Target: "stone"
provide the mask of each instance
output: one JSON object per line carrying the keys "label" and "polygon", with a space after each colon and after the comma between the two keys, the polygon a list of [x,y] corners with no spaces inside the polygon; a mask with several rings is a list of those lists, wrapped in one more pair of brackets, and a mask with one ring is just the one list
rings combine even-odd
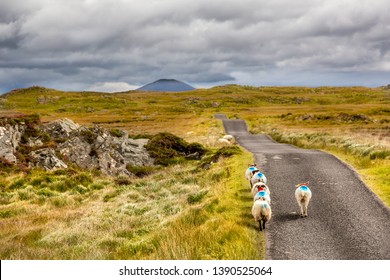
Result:
{"label": "stone", "polygon": [[66,138],[70,137],[73,132],[77,131],[80,127],[79,125],[75,123],[71,120],[67,118],[62,119],[50,122],[43,126],[43,130],[48,133],[51,137],[56,138]]}
{"label": "stone", "polygon": [[37,150],[30,153],[30,156],[33,160],[33,164],[34,166],[41,167],[48,171],[51,171],[68,167],[62,160],[58,159],[58,158],[55,153],[55,150],[51,148],[45,148],[43,149]]}
{"label": "stone", "polygon": [[24,127],[20,126],[21,125],[9,126],[4,127],[0,127],[0,157],[1,157],[8,161],[12,163],[16,163],[17,159],[15,155],[14,154],[16,150],[16,149],[20,142],[22,137],[22,133],[24,132]]}

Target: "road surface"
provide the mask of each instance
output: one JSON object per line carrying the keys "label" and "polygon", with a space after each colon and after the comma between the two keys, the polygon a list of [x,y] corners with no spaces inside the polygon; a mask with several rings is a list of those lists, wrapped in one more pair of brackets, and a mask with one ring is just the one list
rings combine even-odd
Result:
{"label": "road surface", "polygon": [[[332,155],[316,150],[299,149],[290,145],[276,143],[266,135],[252,135],[248,133],[246,123],[242,120],[230,120],[222,115],[215,116],[222,120],[226,133],[234,135],[238,143],[243,147],[254,154],[254,158],[266,176],[271,193],[273,216],[266,229],[266,259],[291,260],[364,260],[372,259],[383,260],[390,260],[390,211],[364,184],[359,178],[355,171]],[[295,185],[308,181],[313,194],[308,209],[308,218],[299,217],[299,209],[294,197]],[[243,166],[243,176],[246,168]],[[250,188],[248,182],[248,193]]]}

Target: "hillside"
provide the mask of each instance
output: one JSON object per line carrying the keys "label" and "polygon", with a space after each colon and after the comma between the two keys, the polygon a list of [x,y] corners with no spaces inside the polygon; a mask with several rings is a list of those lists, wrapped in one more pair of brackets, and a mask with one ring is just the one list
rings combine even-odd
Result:
{"label": "hillside", "polygon": [[187,91],[195,89],[195,88],[183,82],[173,79],[160,79],[158,80],[153,82],[145,85],[137,89],[137,90],[142,91],[148,91],[167,92],[178,92]]}

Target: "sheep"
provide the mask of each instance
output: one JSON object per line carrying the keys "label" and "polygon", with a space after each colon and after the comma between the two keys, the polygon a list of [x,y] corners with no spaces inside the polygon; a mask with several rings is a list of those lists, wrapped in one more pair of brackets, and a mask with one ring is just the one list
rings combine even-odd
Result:
{"label": "sheep", "polygon": [[259,229],[260,231],[265,230],[265,223],[270,220],[272,215],[272,211],[270,206],[266,201],[260,200],[255,200],[252,209],[252,214],[255,220],[255,221],[259,223]]}
{"label": "sheep", "polygon": [[252,188],[252,195],[254,196],[260,191],[264,191],[269,195],[270,195],[270,191],[267,185],[262,182],[258,182],[254,184]]}
{"label": "sheep", "polygon": [[234,141],[234,137],[231,135],[225,135],[221,138],[224,139],[225,139],[229,141],[229,142],[233,142]]}
{"label": "sheep", "polygon": [[250,181],[251,187],[252,188],[255,183],[260,182],[264,182],[262,183],[267,184],[267,179],[265,175],[259,171],[255,171],[255,173],[252,177]]}
{"label": "sheep", "polygon": [[308,186],[309,182],[305,183],[296,185],[295,197],[298,204],[300,208],[300,216],[302,217],[306,217],[308,216],[307,212],[307,208],[309,203],[312,196],[312,193]]}
{"label": "sheep", "polygon": [[223,138],[219,138],[217,141],[218,144],[227,145],[231,145],[231,144],[228,140]]}
{"label": "sheep", "polygon": [[246,171],[245,172],[245,176],[248,181],[250,181],[250,180],[253,175],[255,171],[259,171],[257,167],[257,164],[255,163],[253,164],[249,164],[249,165]]}
{"label": "sheep", "polygon": [[261,191],[257,192],[254,196],[254,201],[258,200],[262,200],[268,202],[266,203],[271,204],[271,198],[269,194],[266,194],[268,193],[264,191]]}

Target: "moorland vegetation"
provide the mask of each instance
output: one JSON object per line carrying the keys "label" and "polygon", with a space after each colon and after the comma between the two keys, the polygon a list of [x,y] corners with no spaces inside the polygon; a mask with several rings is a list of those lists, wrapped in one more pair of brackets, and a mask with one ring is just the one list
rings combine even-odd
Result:
{"label": "moorland vegetation", "polygon": [[303,148],[320,149],[334,154],[354,167],[365,182],[386,205],[390,206],[390,90],[385,88],[345,87],[256,87],[228,85],[179,93],[160,93],[131,91],[118,93],[78,92],[66,92],[39,87],[15,90],[0,97],[0,115],[5,116],[39,116],[39,121],[46,122],[66,117],[85,126],[99,125],[117,134],[124,130],[133,138],[149,138],[158,136],[151,147],[164,143],[175,143],[189,154],[198,151],[196,159],[188,159],[175,151],[157,152],[158,165],[145,167],[130,166],[128,170],[136,176],[130,178],[122,176],[113,177],[105,176],[94,170],[85,170],[72,166],[52,172],[36,169],[21,168],[5,161],[1,162],[0,197],[0,255],[2,259],[253,259],[264,258],[264,236],[258,232],[250,214],[251,201],[243,175],[248,163],[253,160],[252,155],[237,147],[219,148],[215,141],[224,133],[221,122],[213,117],[215,113],[224,113],[230,118],[240,118],[246,121],[251,132],[268,134],[277,141],[292,144]]}

